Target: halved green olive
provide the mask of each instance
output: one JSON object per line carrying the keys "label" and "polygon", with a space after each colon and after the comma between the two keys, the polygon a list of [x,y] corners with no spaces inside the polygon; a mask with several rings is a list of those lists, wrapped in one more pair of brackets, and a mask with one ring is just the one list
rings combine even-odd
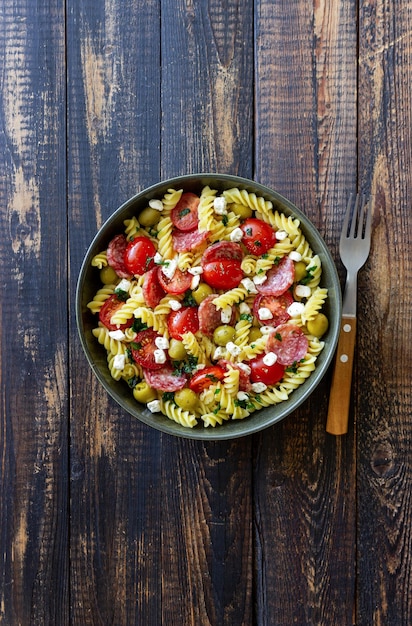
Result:
{"label": "halved green olive", "polygon": [[172,360],[176,360],[179,361],[184,359],[187,355],[186,350],[182,341],[172,338],[170,341],[168,350],[169,356]]}
{"label": "halved green olive", "polygon": [[180,407],[185,410],[193,410],[196,406],[198,402],[198,397],[195,392],[188,388],[183,388],[183,389],[176,391],[174,395],[174,399],[176,404]]}
{"label": "halved green olive", "polygon": [[141,226],[146,227],[154,226],[156,224],[160,221],[161,214],[158,210],[148,207],[141,211],[141,212],[138,216],[138,220]]}
{"label": "halved green olive", "polygon": [[221,325],[214,330],[213,336],[213,340],[216,345],[221,346],[225,346],[229,342],[234,340],[235,334],[235,329],[228,325]]}
{"label": "halved green olive", "polygon": [[212,294],[213,292],[212,288],[207,284],[203,282],[200,282],[200,283],[196,289],[192,291],[192,295],[198,305],[208,296]]}
{"label": "halved green olive", "polygon": [[322,313],[318,313],[313,320],[307,322],[307,326],[308,332],[316,337],[320,338],[327,330],[329,325],[328,318]]}
{"label": "halved green olive", "polygon": [[135,399],[139,402],[143,403],[147,403],[151,401],[156,399],[157,397],[156,391],[149,386],[145,381],[142,381],[136,385],[133,389],[133,395]]}

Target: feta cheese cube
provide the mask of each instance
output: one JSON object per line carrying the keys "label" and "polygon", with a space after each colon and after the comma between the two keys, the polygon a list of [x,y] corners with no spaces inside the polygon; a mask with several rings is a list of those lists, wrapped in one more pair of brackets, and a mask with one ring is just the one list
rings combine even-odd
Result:
{"label": "feta cheese cube", "polygon": [[154,353],[154,357],[155,363],[160,364],[164,364],[166,361],[166,355],[165,350],[161,349],[155,349],[153,355]]}
{"label": "feta cheese cube", "polygon": [[269,308],[265,307],[262,307],[258,309],[258,318],[261,320],[266,320],[273,319],[273,315]]}
{"label": "feta cheese cube", "polygon": [[108,333],[110,337],[116,340],[121,341],[124,339],[125,339],[125,335],[123,331],[119,329],[118,330],[110,331]]}
{"label": "feta cheese cube", "polygon": [[240,354],[241,350],[241,348],[233,342],[229,342],[226,344],[226,348],[229,353],[233,356],[237,356]]}
{"label": "feta cheese cube", "polygon": [[173,277],[177,268],[177,259],[169,259],[171,260],[164,261],[164,265],[161,266],[161,270],[164,275],[171,280]]}
{"label": "feta cheese cube", "polygon": [[164,208],[163,205],[162,201],[157,199],[151,199],[149,202],[149,206],[154,209],[161,212],[163,209]]}
{"label": "feta cheese cube", "polygon": [[225,352],[224,348],[219,346],[215,349],[213,356],[213,360],[217,360],[223,357]]}
{"label": "feta cheese cube", "polygon": [[247,401],[249,399],[249,395],[246,393],[242,391],[239,391],[237,394],[237,399],[240,401]]}
{"label": "feta cheese cube", "polygon": [[160,412],[161,408],[160,407],[160,401],[158,400],[154,400],[147,403],[147,408],[153,413],[155,413]]}
{"label": "feta cheese cube", "polygon": [[255,285],[260,285],[264,283],[267,279],[267,275],[265,273],[261,273],[261,274],[256,275],[253,277],[253,281]]}
{"label": "feta cheese cube", "polygon": [[275,236],[278,241],[282,241],[286,239],[288,237],[288,233],[287,232],[283,230],[280,230],[276,232]]}
{"label": "feta cheese cube", "polygon": [[251,310],[249,306],[246,302],[241,302],[239,306],[239,313],[242,314],[250,314],[251,312]]}
{"label": "feta cheese cube", "polygon": [[113,364],[114,369],[119,370],[123,370],[125,365],[125,362],[126,358],[124,354],[119,354],[114,357]]}
{"label": "feta cheese cube", "polygon": [[191,281],[190,289],[193,290],[194,290],[199,286],[200,280],[200,275],[194,275]]}
{"label": "feta cheese cube", "polygon": [[195,276],[195,275],[199,275],[203,273],[203,268],[200,266],[195,266],[193,267],[192,267],[187,270],[188,272],[189,273]]}
{"label": "feta cheese cube", "polygon": [[127,293],[128,293],[131,286],[131,282],[130,281],[126,279],[122,279],[117,286],[116,285],[115,291],[120,290],[118,291],[123,291]]}
{"label": "feta cheese cube", "polygon": [[172,299],[169,301],[170,308],[174,311],[176,311],[182,308],[182,305],[178,300]]}
{"label": "feta cheese cube", "polygon": [[162,350],[165,350],[169,348],[169,341],[166,337],[162,336],[159,336],[155,338],[155,343],[156,347]]}
{"label": "feta cheese cube", "polygon": [[163,259],[162,255],[158,252],[156,252],[154,256],[154,261],[157,265],[158,264],[162,263]]}
{"label": "feta cheese cube", "polygon": [[300,316],[303,312],[305,307],[303,303],[299,302],[293,302],[287,309],[287,313],[292,317],[296,317]]}
{"label": "feta cheese cube", "polygon": [[213,208],[214,206],[214,212],[219,215],[226,215],[227,213],[227,204],[226,199],[222,196],[214,199]]}
{"label": "feta cheese cube", "polygon": [[221,320],[223,324],[227,324],[230,322],[232,315],[232,310],[231,306],[227,306],[222,309],[221,310]]}
{"label": "feta cheese cube", "polygon": [[238,227],[234,229],[233,230],[230,234],[230,240],[233,242],[239,242],[242,240],[243,236],[243,231]]}
{"label": "feta cheese cube", "polygon": [[245,374],[249,375],[251,374],[251,370],[250,366],[245,363],[241,362],[239,363],[237,363],[237,367],[242,370]]}
{"label": "feta cheese cube", "polygon": [[257,383],[252,383],[251,387],[254,392],[257,393],[261,393],[267,389],[267,385],[262,382],[255,382]]}
{"label": "feta cheese cube", "polygon": [[302,259],[302,257],[300,253],[295,250],[292,250],[289,254],[289,258],[294,261],[297,262],[301,261]]}
{"label": "feta cheese cube", "polygon": [[311,293],[311,289],[309,286],[305,285],[297,284],[295,290],[295,294],[297,297],[306,298],[310,297]]}
{"label": "feta cheese cube", "polygon": [[261,325],[260,330],[262,334],[263,335],[271,333],[272,330],[273,332],[273,326],[262,326]]}
{"label": "feta cheese cube", "polygon": [[272,352],[267,352],[269,353],[265,354],[262,360],[265,365],[270,366],[277,362],[277,356],[276,354]]}
{"label": "feta cheese cube", "polygon": [[241,283],[249,293],[253,294],[257,294],[258,293],[255,285],[253,281],[249,278],[245,277],[240,281]]}

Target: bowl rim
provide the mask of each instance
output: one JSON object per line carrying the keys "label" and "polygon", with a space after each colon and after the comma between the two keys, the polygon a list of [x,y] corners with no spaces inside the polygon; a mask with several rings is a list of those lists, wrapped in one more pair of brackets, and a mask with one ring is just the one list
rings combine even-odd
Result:
{"label": "bowl rim", "polygon": [[[125,201],[106,219],[93,238],[83,259],[77,279],[75,298],[76,323],[81,345],[92,371],[107,392],[123,410],[147,425],[164,433],[184,438],[208,441],[233,439],[257,433],[274,425],[286,418],[308,399],[325,375],[334,356],[338,340],[342,313],[342,300],[339,276],[331,252],[314,224],[298,207],[277,191],[256,181],[235,175],[206,172],[176,176],[160,181],[141,190]],[[318,358],[316,368],[306,382],[292,392],[287,401],[258,410],[243,420],[231,420],[219,426],[208,428],[199,425],[193,429],[184,427],[161,414],[153,414],[142,404],[135,401],[130,390],[124,382],[112,379],[106,364],[106,371],[101,369],[89,346],[98,347],[105,354],[94,337],[86,336],[85,320],[93,315],[85,306],[84,287],[87,274],[97,269],[91,267],[91,260],[98,250],[102,250],[103,244],[97,247],[98,242],[108,240],[116,234],[110,230],[118,221],[126,219],[125,214],[141,202],[147,202],[170,188],[193,187],[201,188],[210,184],[221,185],[222,190],[237,187],[271,200],[285,215],[292,215],[300,220],[305,237],[321,258],[323,271],[329,275],[329,282],[334,288],[333,294],[329,291],[327,304],[330,308],[332,294],[334,301],[334,316],[329,321],[329,328],[326,335],[327,343]],[[312,241],[316,241],[316,246],[312,246]],[[139,207],[134,213],[143,208]]]}

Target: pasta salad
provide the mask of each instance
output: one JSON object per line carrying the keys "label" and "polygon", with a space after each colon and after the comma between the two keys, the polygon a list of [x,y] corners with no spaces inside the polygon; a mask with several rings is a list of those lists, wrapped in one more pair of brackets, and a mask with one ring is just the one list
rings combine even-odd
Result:
{"label": "pasta salad", "polygon": [[312,251],[301,229],[299,220],[276,210],[270,201],[238,188],[220,192],[206,185],[198,194],[170,188],[162,198],[152,199],[139,215],[124,221],[124,231],[115,235],[106,248],[93,257],[92,264],[100,273],[101,287],[87,306],[99,318],[92,335],[106,349],[108,366],[113,379],[127,382],[136,401],[146,404],[150,411],[162,414],[185,427],[192,428],[199,424],[214,427],[230,420],[246,418],[258,409],[282,402],[311,375],[324,345],[322,338],[328,327],[328,320],[322,309],[327,297],[327,289],[321,286],[322,269],[320,257]]}

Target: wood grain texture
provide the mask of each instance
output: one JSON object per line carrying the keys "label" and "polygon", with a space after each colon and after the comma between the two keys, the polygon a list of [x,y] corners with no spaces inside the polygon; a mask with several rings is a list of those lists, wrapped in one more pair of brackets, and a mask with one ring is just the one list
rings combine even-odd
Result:
{"label": "wood grain texture", "polygon": [[[256,103],[258,135],[256,145],[256,177],[292,199],[311,218],[333,251],[336,247],[340,225],[339,212],[344,210],[347,193],[356,186],[356,3],[282,3],[260,2],[257,11]],[[353,429],[342,442],[325,434],[329,381],[328,376],[308,402],[281,424],[256,438],[255,510],[256,522],[256,572],[259,624],[351,624],[355,590],[355,460]]]}
{"label": "wood grain texture", "polygon": [[41,6],[28,2],[3,2],[0,26],[0,117],[2,121],[0,135],[0,178],[2,291],[0,309],[1,344],[0,515],[0,622],[6,624],[38,623],[51,625],[68,620],[68,515],[67,461],[68,457],[67,421],[67,278],[65,180],[65,146],[61,139],[65,135],[64,32],[64,7],[62,2],[46,2]]}
{"label": "wood grain texture", "polygon": [[358,625],[363,626],[370,624],[407,624],[412,622],[411,552],[411,415],[411,385],[408,371],[411,360],[411,290],[412,270],[410,246],[411,236],[411,147],[412,13],[409,3],[377,3],[361,7],[359,22],[360,28],[359,67],[359,130],[360,142],[359,175],[365,189],[370,192],[374,201],[374,224],[372,249],[369,261],[360,275],[360,306],[365,312],[367,324],[358,326],[358,366],[356,408],[359,447],[358,506],[359,510],[358,529],[359,540]]}

